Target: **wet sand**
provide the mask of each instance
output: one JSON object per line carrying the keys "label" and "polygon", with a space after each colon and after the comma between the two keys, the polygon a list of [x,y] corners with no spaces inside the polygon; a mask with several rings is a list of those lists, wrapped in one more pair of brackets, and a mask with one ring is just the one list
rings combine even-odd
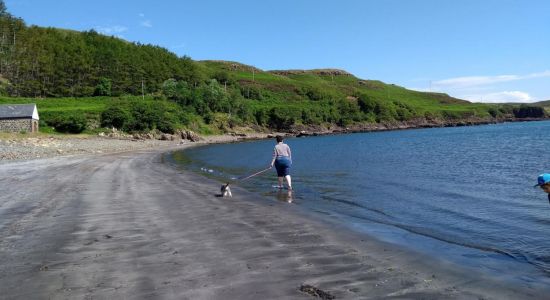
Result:
{"label": "wet sand", "polygon": [[178,170],[163,161],[165,150],[158,149],[90,156],[62,157],[5,163],[0,166],[0,298],[16,299],[315,299],[315,294],[344,299],[547,299],[548,292],[534,286],[515,285],[459,268],[455,265],[405,250],[362,235],[358,235],[313,217],[292,204],[255,195],[233,186],[233,198],[218,198],[219,183],[185,171]]}

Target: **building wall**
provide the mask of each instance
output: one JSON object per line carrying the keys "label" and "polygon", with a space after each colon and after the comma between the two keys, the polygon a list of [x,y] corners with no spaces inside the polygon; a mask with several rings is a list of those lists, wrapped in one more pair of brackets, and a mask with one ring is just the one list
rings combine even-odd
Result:
{"label": "building wall", "polygon": [[[24,131],[29,132],[33,132],[32,129],[32,119],[3,119],[5,120],[0,120],[0,132],[20,132]],[[37,130],[38,130],[38,126],[35,125]]]}
{"label": "building wall", "polygon": [[31,132],[38,132],[39,128],[39,124],[38,120],[33,119],[31,123]]}

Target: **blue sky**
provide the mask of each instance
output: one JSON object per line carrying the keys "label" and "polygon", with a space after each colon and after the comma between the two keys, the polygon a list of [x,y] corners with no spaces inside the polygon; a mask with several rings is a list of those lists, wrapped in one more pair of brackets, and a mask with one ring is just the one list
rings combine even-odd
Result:
{"label": "blue sky", "polygon": [[10,13],[24,19],[28,24],[82,30],[94,29],[105,34],[118,36],[127,40],[162,46],[180,55],[187,55],[196,60],[214,59],[237,61],[266,70],[289,69],[337,68],[346,70],[363,79],[376,79],[413,89],[445,92],[453,96],[477,102],[530,102],[550,99],[550,1],[518,0],[380,0],[376,1],[346,0],[339,1],[307,0],[226,1],[126,0],[4,0]]}

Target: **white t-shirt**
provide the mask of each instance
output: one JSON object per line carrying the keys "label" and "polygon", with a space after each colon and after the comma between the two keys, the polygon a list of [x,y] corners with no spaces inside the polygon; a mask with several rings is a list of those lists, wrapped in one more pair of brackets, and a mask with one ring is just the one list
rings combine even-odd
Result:
{"label": "white t-shirt", "polygon": [[291,158],[291,152],[290,147],[286,144],[282,142],[281,142],[277,144],[274,149],[273,156],[275,158],[278,156],[285,156],[289,158]]}

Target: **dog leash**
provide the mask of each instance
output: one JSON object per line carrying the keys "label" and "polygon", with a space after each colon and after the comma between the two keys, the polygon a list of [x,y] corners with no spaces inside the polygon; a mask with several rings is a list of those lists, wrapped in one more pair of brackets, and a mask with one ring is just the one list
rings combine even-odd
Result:
{"label": "dog leash", "polygon": [[258,175],[271,169],[273,167],[269,167],[265,169],[248,176],[243,178],[239,178],[238,180],[245,180]]}

